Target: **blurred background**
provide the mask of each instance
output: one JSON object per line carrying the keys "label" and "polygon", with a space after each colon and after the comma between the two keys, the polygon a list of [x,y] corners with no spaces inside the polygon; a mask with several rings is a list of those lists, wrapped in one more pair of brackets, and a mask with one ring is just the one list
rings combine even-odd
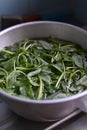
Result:
{"label": "blurred background", "polygon": [[87,24],[87,0],[45,0],[47,1],[43,0],[0,0],[0,28],[1,30],[6,28],[7,27],[24,22],[33,21],[42,20],[59,21],[60,21],[77,25],[78,26],[86,26]]}
{"label": "blurred background", "polygon": [[[63,22],[68,23],[87,29],[87,0],[0,0],[0,31],[11,26],[22,23],[26,22],[35,21],[41,21],[46,20]],[[5,102],[0,102],[0,130],[23,130],[28,129],[33,127],[35,130],[39,130],[36,128],[42,128],[51,125],[51,124],[46,123],[48,124],[43,123],[43,124],[26,120],[24,119],[20,119],[13,114],[14,113],[10,111],[4,103]],[[78,126],[80,126],[78,129],[87,130],[87,115],[85,114],[86,117],[81,118],[81,115],[77,115],[79,120],[76,121],[77,117],[76,117],[72,119],[68,122],[66,122],[66,126],[67,125],[70,123],[74,123],[66,130],[70,129],[68,130],[74,129],[72,130],[77,130],[77,125]],[[59,128],[55,129],[58,130],[58,129]],[[86,128],[83,128],[84,127]]]}

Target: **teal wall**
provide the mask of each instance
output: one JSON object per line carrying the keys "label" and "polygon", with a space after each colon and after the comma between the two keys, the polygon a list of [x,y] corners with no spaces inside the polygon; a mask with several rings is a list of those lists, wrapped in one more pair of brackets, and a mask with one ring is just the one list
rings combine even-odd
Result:
{"label": "teal wall", "polygon": [[81,22],[82,22],[82,23],[87,25],[87,0],[72,0],[72,11],[76,18]]}
{"label": "teal wall", "polygon": [[58,10],[60,12],[68,12],[69,10],[68,0],[0,0],[0,15],[13,14],[24,14],[22,15],[36,13],[45,14],[49,14],[51,12],[55,12],[53,13],[57,12],[58,14]]}

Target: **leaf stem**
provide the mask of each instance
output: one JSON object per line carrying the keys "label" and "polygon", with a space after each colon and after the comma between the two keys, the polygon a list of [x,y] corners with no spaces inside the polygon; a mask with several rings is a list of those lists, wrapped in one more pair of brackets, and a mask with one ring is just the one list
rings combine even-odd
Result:
{"label": "leaf stem", "polygon": [[66,72],[64,71],[60,76],[58,79],[57,84],[56,82],[55,88],[58,88],[59,86],[60,81],[61,81],[64,76]]}
{"label": "leaf stem", "polygon": [[37,99],[41,99],[43,94],[42,95],[43,89],[43,83],[41,77],[42,76],[39,76],[40,84],[39,90],[38,94]]}

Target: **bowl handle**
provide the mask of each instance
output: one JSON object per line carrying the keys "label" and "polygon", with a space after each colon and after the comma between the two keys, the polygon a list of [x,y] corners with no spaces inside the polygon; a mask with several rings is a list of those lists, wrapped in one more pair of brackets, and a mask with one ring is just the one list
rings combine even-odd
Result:
{"label": "bowl handle", "polygon": [[87,96],[83,96],[85,97],[82,97],[75,102],[75,104],[76,108],[80,109],[82,111],[87,113]]}

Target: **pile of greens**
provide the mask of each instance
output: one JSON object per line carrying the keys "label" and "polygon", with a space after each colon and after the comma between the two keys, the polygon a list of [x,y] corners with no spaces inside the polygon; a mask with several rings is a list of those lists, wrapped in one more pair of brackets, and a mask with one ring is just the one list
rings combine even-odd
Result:
{"label": "pile of greens", "polygon": [[0,89],[1,89],[13,95],[33,99],[38,99],[36,100],[43,99],[52,99],[61,98],[79,93],[87,89],[87,58],[86,53],[81,47],[76,44],[65,41],[58,40],[51,38],[49,38],[45,40],[33,40],[25,39],[25,40],[18,43],[13,44],[15,45],[5,47],[4,49],[0,51]]}

